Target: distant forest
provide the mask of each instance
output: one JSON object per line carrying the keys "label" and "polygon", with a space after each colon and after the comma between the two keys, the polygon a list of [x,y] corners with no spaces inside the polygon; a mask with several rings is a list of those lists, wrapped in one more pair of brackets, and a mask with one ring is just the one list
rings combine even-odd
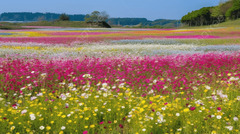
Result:
{"label": "distant forest", "polygon": [[228,0],[224,2],[221,2],[219,5],[211,7],[204,7],[198,10],[193,11],[182,17],[181,22],[184,24],[191,26],[198,26],[205,25],[216,24],[230,20],[234,20],[240,18],[240,0]]}
{"label": "distant forest", "polygon": [[172,27],[176,27],[180,25],[180,21],[176,20],[160,19],[159,19],[152,21],[148,20],[145,18],[111,18],[106,21],[111,25],[122,25],[124,26],[129,25],[133,25],[150,26],[155,26]]}
{"label": "distant forest", "polygon": [[[50,13],[39,13],[23,12],[11,12],[9,13],[2,13],[0,16],[0,21],[51,21],[58,20],[60,15],[62,14]],[[67,15],[69,16],[71,21],[84,21],[84,19],[85,15],[79,14],[75,15]]]}
{"label": "distant forest", "polygon": [[[180,25],[180,20],[173,20],[163,19],[159,19],[152,21],[148,20],[145,18],[110,18],[105,22],[107,22],[111,25],[120,26],[132,26],[136,25],[141,26],[153,26],[172,27],[176,27]],[[22,12],[10,12],[8,13],[4,13],[0,14],[0,21],[54,21],[59,19],[59,16],[62,14],[52,13],[40,13]],[[77,14],[73,15],[68,15],[70,19],[70,21],[84,21],[84,19],[86,15],[80,14]]]}

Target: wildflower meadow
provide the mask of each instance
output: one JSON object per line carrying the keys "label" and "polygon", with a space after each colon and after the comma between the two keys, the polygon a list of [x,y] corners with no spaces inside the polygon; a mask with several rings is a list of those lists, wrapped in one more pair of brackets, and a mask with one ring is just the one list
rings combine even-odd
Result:
{"label": "wildflower meadow", "polygon": [[239,52],[240,36],[239,29],[235,27],[205,28],[191,29],[148,29],[114,28],[110,29],[88,28],[34,27],[32,26],[24,28],[38,28],[36,29],[8,30],[0,30],[0,129],[0,133],[32,134],[36,133],[63,134],[73,133],[82,134],[163,134],[185,134],[196,133],[202,134],[239,133],[240,127],[240,90],[240,56]]}

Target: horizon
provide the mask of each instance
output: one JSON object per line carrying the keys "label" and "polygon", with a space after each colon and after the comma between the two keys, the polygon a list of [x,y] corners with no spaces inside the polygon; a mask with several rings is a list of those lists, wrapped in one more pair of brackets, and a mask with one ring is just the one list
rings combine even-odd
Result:
{"label": "horizon", "polygon": [[180,20],[182,16],[186,15],[189,12],[199,9],[203,7],[215,6],[219,4],[222,0],[212,1],[205,1],[197,0],[199,1],[184,0],[184,2],[176,0],[167,1],[159,0],[153,0],[140,2],[136,0],[128,1],[125,0],[112,2],[111,0],[107,0],[97,1],[93,0],[85,1],[81,1],[71,0],[67,1],[61,0],[50,0],[52,1],[46,0],[38,1],[24,0],[20,1],[14,0],[9,0],[1,2],[2,8],[0,9],[0,13],[9,12],[28,12],[37,13],[35,12],[44,13],[56,13],[58,14],[65,13],[69,15],[80,14],[89,14],[94,11],[105,11],[109,14],[110,18],[145,18],[152,21],[157,19],[161,19]]}

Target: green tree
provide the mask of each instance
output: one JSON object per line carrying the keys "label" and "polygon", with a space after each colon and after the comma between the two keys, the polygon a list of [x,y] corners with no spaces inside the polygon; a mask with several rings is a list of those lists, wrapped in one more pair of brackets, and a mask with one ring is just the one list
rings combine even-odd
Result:
{"label": "green tree", "polygon": [[84,19],[86,19],[84,20],[88,23],[96,23],[103,22],[107,20],[109,16],[106,12],[93,11],[91,14],[87,14]]}
{"label": "green tree", "polygon": [[60,21],[69,21],[70,20],[69,16],[64,13],[60,15],[59,18]]}
{"label": "green tree", "polygon": [[240,0],[233,0],[233,4],[231,8],[228,9],[226,13],[226,17],[229,19],[235,19],[240,18]]}

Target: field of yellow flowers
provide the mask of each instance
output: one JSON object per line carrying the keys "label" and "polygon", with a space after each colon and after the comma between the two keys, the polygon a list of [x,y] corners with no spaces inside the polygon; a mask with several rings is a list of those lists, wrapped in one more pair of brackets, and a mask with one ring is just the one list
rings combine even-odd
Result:
{"label": "field of yellow flowers", "polygon": [[187,30],[179,29],[103,29],[70,29],[58,28],[50,29],[43,26],[41,29],[0,31],[0,133],[17,134],[34,133],[65,134],[71,133],[84,134],[166,134],[187,134],[197,133],[201,134],[239,133],[240,127],[240,90],[240,75],[239,34],[235,28],[201,29],[191,29]]}

